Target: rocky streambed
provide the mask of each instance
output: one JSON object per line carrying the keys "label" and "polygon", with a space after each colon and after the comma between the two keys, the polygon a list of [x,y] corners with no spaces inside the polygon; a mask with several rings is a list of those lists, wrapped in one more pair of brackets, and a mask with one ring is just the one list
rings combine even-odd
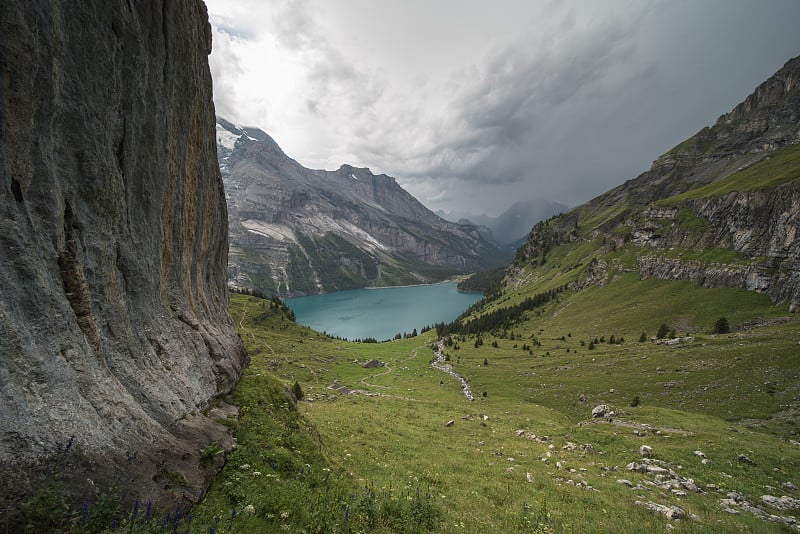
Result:
{"label": "rocky streambed", "polygon": [[445,343],[443,339],[439,339],[434,356],[434,360],[431,362],[431,366],[436,369],[444,372],[452,376],[460,382],[462,391],[464,395],[468,400],[473,401],[474,397],[470,386],[467,380],[454,371],[454,370],[450,364],[446,363],[445,354]]}

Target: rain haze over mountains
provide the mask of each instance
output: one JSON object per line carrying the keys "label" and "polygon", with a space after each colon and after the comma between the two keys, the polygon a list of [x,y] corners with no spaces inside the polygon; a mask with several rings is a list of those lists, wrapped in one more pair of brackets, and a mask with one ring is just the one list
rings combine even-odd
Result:
{"label": "rain haze over mountains", "polygon": [[575,206],[647,169],[654,158],[729,110],[800,49],[795,21],[800,19],[800,2],[777,0],[762,3],[721,0],[702,2],[505,2],[490,4],[474,1],[378,3],[361,2],[210,0],[208,4],[214,33],[214,48],[211,59],[217,113],[241,125],[253,125],[269,133],[289,155],[306,167],[331,170],[347,164],[390,175],[430,209],[458,215],[497,217],[518,202],[536,201]]}

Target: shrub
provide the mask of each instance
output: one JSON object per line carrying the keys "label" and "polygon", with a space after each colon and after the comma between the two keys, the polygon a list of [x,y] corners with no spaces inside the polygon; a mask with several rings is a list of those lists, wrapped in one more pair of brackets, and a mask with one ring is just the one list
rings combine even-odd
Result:
{"label": "shrub", "polygon": [[640,397],[637,395],[635,395],[632,400],[630,404],[631,407],[637,407],[640,403]]}
{"label": "shrub", "polygon": [[300,401],[304,398],[304,394],[301,387],[297,381],[295,381],[292,387],[292,392],[298,401]]}
{"label": "shrub", "polygon": [[721,317],[716,320],[714,326],[713,333],[718,334],[725,334],[731,331],[730,325],[726,317]]}
{"label": "shrub", "polygon": [[656,337],[658,339],[664,339],[669,333],[669,327],[664,323],[662,323],[657,332]]}
{"label": "shrub", "polygon": [[647,341],[647,337],[646,332],[643,331],[640,336],[638,341],[641,343],[641,342],[645,342]]}

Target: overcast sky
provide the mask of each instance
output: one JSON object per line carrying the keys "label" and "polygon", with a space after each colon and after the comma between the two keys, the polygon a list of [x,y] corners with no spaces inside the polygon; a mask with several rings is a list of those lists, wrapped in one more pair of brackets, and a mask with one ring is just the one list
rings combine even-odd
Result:
{"label": "overcast sky", "polygon": [[390,174],[429,208],[497,214],[515,202],[536,197],[575,206],[645,171],[654,159],[728,111],[792,57],[800,55],[800,0],[519,0],[206,0],[214,32],[211,64],[217,113],[240,125],[259,127],[272,136],[287,154],[309,168],[335,169],[346,163]]}

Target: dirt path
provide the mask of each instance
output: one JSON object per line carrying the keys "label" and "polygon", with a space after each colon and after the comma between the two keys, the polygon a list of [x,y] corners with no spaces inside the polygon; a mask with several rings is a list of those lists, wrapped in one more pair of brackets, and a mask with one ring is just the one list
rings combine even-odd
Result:
{"label": "dirt path", "polygon": [[387,389],[391,386],[373,384],[366,381],[368,379],[372,379],[392,373],[393,369],[386,363],[384,366],[385,371],[380,373],[367,376],[360,379],[358,382],[366,386],[376,388]]}
{"label": "dirt path", "polygon": [[[370,375],[359,380],[360,383],[366,386],[376,388],[389,389],[391,386],[372,384],[365,380],[372,379],[393,373],[393,369],[387,364],[385,364],[385,371],[376,374]],[[403,360],[397,363],[401,364],[414,359],[418,356],[418,352],[420,348],[425,347],[422,344],[421,346],[414,348],[410,356]]]}
{"label": "dirt path", "polygon": [[465,379],[455,372],[450,364],[445,363],[445,348],[444,339],[439,339],[437,346],[437,350],[435,353],[435,358],[431,365],[434,368],[449,374],[461,382],[461,388],[464,395],[469,401],[474,401],[474,396],[470,386],[466,379]]}

